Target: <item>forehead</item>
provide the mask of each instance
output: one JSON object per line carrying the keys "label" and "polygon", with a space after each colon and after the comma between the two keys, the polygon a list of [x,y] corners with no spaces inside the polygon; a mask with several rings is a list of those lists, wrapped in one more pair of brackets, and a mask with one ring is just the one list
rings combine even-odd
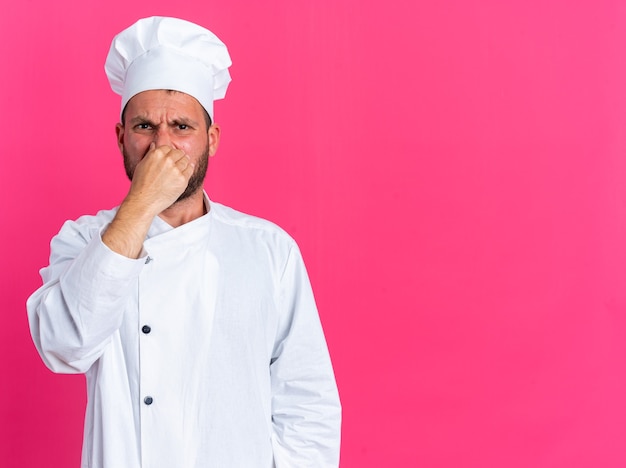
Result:
{"label": "forehead", "polygon": [[182,92],[171,90],[148,90],[137,94],[130,99],[127,104],[125,110],[126,117],[130,117],[138,115],[155,116],[177,115],[197,119],[202,119],[204,110],[201,104],[192,96]]}

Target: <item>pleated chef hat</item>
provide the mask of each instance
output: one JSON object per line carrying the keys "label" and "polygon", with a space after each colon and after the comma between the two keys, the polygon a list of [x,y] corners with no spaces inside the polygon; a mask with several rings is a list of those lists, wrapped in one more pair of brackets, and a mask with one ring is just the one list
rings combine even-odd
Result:
{"label": "pleated chef hat", "polygon": [[141,91],[160,89],[170,89],[186,93],[197,99],[213,120],[213,100],[224,98],[228,85],[231,80],[228,68],[232,63],[225,44],[210,31],[193,23],[181,19],[166,17],[149,17],[138,21],[114,37],[105,64],[105,70],[113,91],[122,96],[122,112],[130,99]]}

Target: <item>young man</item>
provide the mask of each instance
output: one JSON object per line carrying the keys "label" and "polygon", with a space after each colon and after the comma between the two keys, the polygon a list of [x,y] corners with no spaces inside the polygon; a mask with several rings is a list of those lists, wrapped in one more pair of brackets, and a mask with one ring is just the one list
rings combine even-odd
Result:
{"label": "young man", "polygon": [[275,224],[236,211],[209,200],[202,187],[209,160],[219,146],[220,129],[213,122],[213,100],[224,97],[229,81],[230,59],[225,45],[207,29],[179,19],[155,17],[141,20],[115,37],[105,67],[113,90],[122,95],[121,121],[116,127],[118,143],[131,184],[129,192],[119,207],[67,222],[52,241],[50,265],[42,270],[43,286],[29,298],[27,305],[33,340],[45,364],[56,373],[86,373],[88,392],[82,466],[95,468],[202,467],[329,467],[338,465],[341,411],[334,375],[306,271],[296,243]]}

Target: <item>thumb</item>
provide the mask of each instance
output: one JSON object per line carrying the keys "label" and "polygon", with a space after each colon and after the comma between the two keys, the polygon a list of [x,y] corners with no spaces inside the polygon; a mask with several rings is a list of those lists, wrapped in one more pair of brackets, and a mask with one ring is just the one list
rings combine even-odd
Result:
{"label": "thumb", "polygon": [[145,157],[149,154],[155,150],[156,146],[155,142],[151,142],[148,148],[144,154],[144,158]]}

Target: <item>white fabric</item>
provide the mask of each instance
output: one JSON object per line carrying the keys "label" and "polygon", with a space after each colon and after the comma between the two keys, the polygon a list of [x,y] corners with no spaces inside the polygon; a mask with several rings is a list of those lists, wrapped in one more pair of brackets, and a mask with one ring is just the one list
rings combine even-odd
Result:
{"label": "white fabric", "polygon": [[114,37],[105,64],[105,70],[113,91],[122,96],[121,110],[123,111],[128,101],[135,95],[145,90],[170,89],[186,93],[196,98],[214,121],[213,101],[224,98],[231,79],[228,69],[232,63],[227,49],[224,43],[210,31],[198,25],[178,18],[162,17],[149,17],[138,21]]}
{"label": "white fabric", "polygon": [[[283,231],[271,223],[211,202],[209,214],[175,229],[156,217],[144,244],[145,256],[135,261],[116,254],[103,245],[100,234],[116,213],[114,209],[66,222],[51,244],[51,263],[40,272],[45,284],[28,299],[27,307],[33,340],[45,364],[56,373],[86,373],[88,389],[82,468],[253,468],[334,467],[338,465],[341,411],[333,371],[308,278],[296,243]],[[145,324],[152,328],[148,335],[140,331]],[[154,398],[150,406],[143,402],[147,396]]]}

